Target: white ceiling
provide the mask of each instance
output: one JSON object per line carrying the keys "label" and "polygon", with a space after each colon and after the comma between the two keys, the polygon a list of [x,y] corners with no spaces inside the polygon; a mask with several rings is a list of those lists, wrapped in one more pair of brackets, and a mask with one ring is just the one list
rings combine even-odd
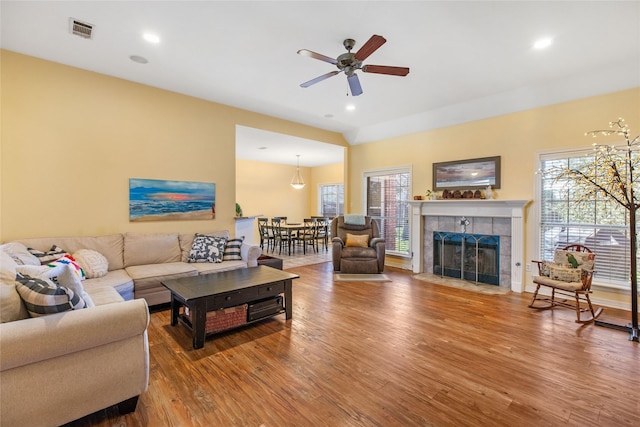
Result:
{"label": "white ceiling", "polygon": [[[640,86],[640,1],[632,1],[258,1],[0,1],[2,48],[180,93],[342,133],[350,144],[357,144],[594,95]],[[358,72],[364,95],[349,97],[346,78],[343,73],[303,90],[298,84],[336,69],[331,64],[295,54],[302,47],[334,58],[346,51],[341,44],[346,37],[356,39],[355,51],[375,33],[388,39],[364,64],[407,66],[412,70],[406,78]],[[270,149],[275,157],[295,159],[297,153],[303,166],[318,156],[304,149],[315,142],[288,140]],[[93,40],[86,40],[69,33],[70,17],[95,25]],[[256,138],[249,144],[238,138],[238,156],[250,159],[258,136],[273,136],[266,132],[249,132]],[[551,37],[554,43],[547,50],[533,50],[532,43],[540,37]],[[144,31],[158,34],[161,43],[151,44],[141,38]],[[148,58],[147,65],[130,61],[131,54]],[[346,111],[346,104],[355,104],[355,111]]]}

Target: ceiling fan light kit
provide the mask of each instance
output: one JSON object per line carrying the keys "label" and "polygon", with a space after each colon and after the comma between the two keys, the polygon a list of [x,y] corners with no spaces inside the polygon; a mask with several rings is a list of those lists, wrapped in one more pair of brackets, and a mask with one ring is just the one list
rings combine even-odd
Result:
{"label": "ceiling fan light kit", "polygon": [[336,65],[339,70],[330,72],[303,83],[299,86],[306,88],[317,83],[342,72],[346,74],[352,96],[357,96],[363,93],[358,77],[355,71],[360,70],[366,73],[373,73],[400,76],[405,76],[410,72],[409,68],[404,67],[377,65],[363,65],[362,62],[383,45],[387,41],[384,37],[377,35],[373,35],[355,54],[350,52],[355,45],[355,39],[344,39],[343,44],[347,52],[340,55],[335,59],[306,49],[301,49],[297,53],[301,55],[306,56]]}

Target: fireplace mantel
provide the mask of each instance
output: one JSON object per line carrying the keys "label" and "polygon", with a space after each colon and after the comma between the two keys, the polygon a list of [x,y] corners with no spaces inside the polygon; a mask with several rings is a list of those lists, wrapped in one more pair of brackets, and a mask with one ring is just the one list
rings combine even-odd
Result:
{"label": "fireplace mantel", "polygon": [[530,200],[505,200],[453,199],[451,200],[427,200],[409,201],[412,211],[412,222],[413,226],[411,240],[413,256],[413,272],[418,273],[424,272],[423,250],[424,234],[424,224],[423,217],[427,216],[484,217],[490,217],[511,218],[511,290],[515,292],[522,292],[523,288],[524,224],[524,209]]}

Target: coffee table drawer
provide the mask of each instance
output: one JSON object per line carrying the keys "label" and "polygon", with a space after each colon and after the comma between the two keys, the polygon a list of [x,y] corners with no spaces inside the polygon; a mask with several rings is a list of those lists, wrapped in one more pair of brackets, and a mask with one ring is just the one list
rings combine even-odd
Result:
{"label": "coffee table drawer", "polygon": [[278,283],[274,283],[267,285],[257,287],[258,294],[258,298],[264,298],[270,296],[274,296],[283,293],[285,289],[285,285],[283,281]]}
{"label": "coffee table drawer", "polygon": [[240,290],[219,295],[214,297],[214,303],[216,307],[228,307],[242,304],[253,300],[259,298],[259,294],[258,289],[254,288],[249,288]]}

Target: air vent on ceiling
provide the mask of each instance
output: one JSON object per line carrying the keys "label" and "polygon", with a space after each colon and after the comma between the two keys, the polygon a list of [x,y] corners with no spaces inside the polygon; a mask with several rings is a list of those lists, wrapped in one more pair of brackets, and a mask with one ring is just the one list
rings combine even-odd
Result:
{"label": "air vent on ceiling", "polygon": [[93,30],[93,25],[78,20],[70,17],[70,32],[75,35],[85,38],[90,39],[92,38]]}

